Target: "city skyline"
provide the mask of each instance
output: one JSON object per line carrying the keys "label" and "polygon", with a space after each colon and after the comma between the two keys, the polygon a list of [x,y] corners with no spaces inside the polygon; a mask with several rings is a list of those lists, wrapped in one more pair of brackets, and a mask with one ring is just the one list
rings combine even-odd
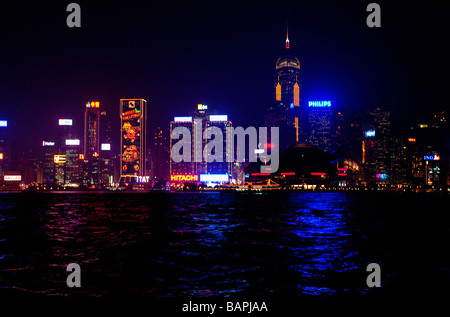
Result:
{"label": "city skyline", "polygon": [[[392,111],[393,123],[414,120],[428,110],[437,110],[447,107],[443,80],[438,77],[445,55],[440,30],[442,19],[426,19],[427,24],[418,24],[418,17],[428,18],[435,10],[381,3],[382,17],[382,28],[368,28],[365,21],[368,14],[364,3],[334,4],[326,1],[320,6],[313,6],[310,2],[290,3],[292,9],[281,13],[281,5],[239,6],[227,5],[222,7],[193,4],[189,6],[182,4],[152,6],[130,4],[121,15],[122,5],[112,4],[107,6],[81,3],[82,28],[68,28],[65,24],[67,14],[65,5],[45,9],[31,5],[21,9],[11,4],[5,12],[22,12],[12,21],[9,14],[2,21],[9,26],[2,29],[10,45],[1,53],[8,62],[1,78],[1,96],[2,116],[9,121],[9,128],[20,140],[19,148],[35,148],[49,136],[32,133],[30,126],[52,135],[51,124],[60,118],[72,117],[75,126],[80,127],[83,117],[79,110],[88,100],[99,100],[111,117],[113,127],[118,125],[117,99],[134,97],[147,99],[150,112],[149,127],[163,126],[175,115],[198,103],[207,104],[233,117],[236,124],[244,126],[257,125],[263,120],[262,115],[255,116],[255,110],[262,110],[272,101],[275,63],[285,47],[286,24],[289,19],[290,50],[300,59],[303,81],[302,100],[332,100],[338,109],[386,107]],[[127,24],[124,15],[131,14],[140,17],[148,13],[148,19],[134,19],[140,22]],[[125,43],[140,43],[136,49],[127,50]],[[113,133],[112,143],[118,144],[120,133]],[[13,38],[6,29],[18,31]],[[29,29],[32,23],[39,24],[36,30]],[[35,35],[43,32],[39,42]],[[431,53],[425,44],[434,48]],[[308,12],[318,19],[308,17]]]}

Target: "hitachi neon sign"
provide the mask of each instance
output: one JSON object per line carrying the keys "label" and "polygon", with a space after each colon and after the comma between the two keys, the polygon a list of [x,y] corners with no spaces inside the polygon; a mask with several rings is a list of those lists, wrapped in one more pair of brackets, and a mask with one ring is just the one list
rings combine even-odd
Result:
{"label": "hitachi neon sign", "polygon": [[331,101],[309,101],[308,103],[308,107],[331,107]]}
{"label": "hitachi neon sign", "polygon": [[198,175],[171,175],[171,181],[198,181]]}

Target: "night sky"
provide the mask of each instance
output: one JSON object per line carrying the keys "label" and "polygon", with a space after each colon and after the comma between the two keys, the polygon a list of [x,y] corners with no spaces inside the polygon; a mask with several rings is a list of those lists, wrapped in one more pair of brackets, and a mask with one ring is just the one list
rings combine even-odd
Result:
{"label": "night sky", "polygon": [[[381,28],[369,28],[366,24],[368,1],[297,1],[290,2],[270,1],[235,2],[225,1],[138,2],[130,1],[93,3],[89,1],[76,1],[81,7],[81,28],[69,28],[66,24],[68,1],[57,4],[37,1],[33,4],[2,4],[0,12],[1,57],[0,76],[0,119],[7,119],[12,139],[17,139],[20,149],[37,148],[43,140],[54,140],[58,118],[72,118],[81,140],[84,108],[87,101],[100,101],[101,108],[109,113],[113,121],[114,142],[119,141],[119,98],[146,98],[149,106],[149,128],[158,125],[168,126],[172,116],[185,115],[199,103],[206,104],[220,114],[227,114],[234,125],[249,126],[262,124],[264,109],[272,101],[275,62],[284,52],[287,20],[291,50],[300,60],[303,86],[301,101],[329,99],[340,109],[382,106],[392,109],[394,124],[410,121],[448,106],[448,33],[447,14],[442,3],[426,2],[416,5],[409,1],[378,1],[381,7]],[[118,150],[118,142],[112,148]]]}

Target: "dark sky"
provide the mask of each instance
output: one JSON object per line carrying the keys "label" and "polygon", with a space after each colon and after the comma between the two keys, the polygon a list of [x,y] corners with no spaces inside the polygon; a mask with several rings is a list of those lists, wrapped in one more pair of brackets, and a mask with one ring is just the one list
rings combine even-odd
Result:
{"label": "dark sky", "polygon": [[119,98],[146,98],[149,104],[149,126],[167,125],[174,115],[185,115],[199,103],[203,103],[223,114],[228,114],[234,125],[248,126],[261,124],[264,107],[272,100],[275,62],[283,52],[287,19],[292,52],[300,59],[303,85],[302,100],[331,99],[338,108],[383,106],[392,109],[395,121],[405,122],[448,106],[448,68],[449,51],[446,47],[449,31],[444,2],[423,2],[419,5],[404,1],[378,1],[381,7],[381,28],[368,28],[366,7],[372,1],[296,1],[290,2],[270,1],[233,2],[229,1],[179,2],[154,1],[138,2],[131,1],[109,2],[77,1],[81,8],[81,28],[68,28],[66,24],[68,1],[57,4],[37,1],[33,4],[3,4],[0,13],[1,58],[0,75],[0,119],[7,119],[12,136],[17,139],[21,148],[36,147],[44,140],[53,140],[58,117],[73,118],[81,139],[84,105],[91,100],[100,100],[101,108],[109,112],[113,120],[117,141],[119,136]]}

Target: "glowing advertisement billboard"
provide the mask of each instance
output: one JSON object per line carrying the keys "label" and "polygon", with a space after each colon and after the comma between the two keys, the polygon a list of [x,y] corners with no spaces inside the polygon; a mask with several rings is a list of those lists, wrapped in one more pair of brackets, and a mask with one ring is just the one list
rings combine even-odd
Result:
{"label": "glowing advertisement billboard", "polygon": [[21,181],[21,175],[4,175],[4,181]]}
{"label": "glowing advertisement billboard", "polygon": [[101,146],[101,150],[106,151],[110,151],[111,149],[111,145],[108,143],[102,143]]}
{"label": "glowing advertisement billboard", "polygon": [[179,182],[183,182],[198,181],[198,175],[193,175],[185,174],[187,175],[182,174],[179,174],[175,175],[171,175],[170,178],[171,181]]}
{"label": "glowing advertisement billboard", "polygon": [[78,139],[66,139],[65,141],[65,145],[80,145],[80,140]]}
{"label": "glowing advertisement billboard", "polygon": [[0,120],[0,127],[7,127],[7,120]]}
{"label": "glowing advertisement billboard", "polygon": [[145,159],[146,129],[145,125],[146,119],[146,101],[143,99],[121,99],[121,151],[121,175],[136,175],[145,176]]}
{"label": "glowing advertisement billboard", "polygon": [[229,178],[228,174],[200,174],[200,182],[228,182]]}
{"label": "glowing advertisement billboard", "polygon": [[226,115],[210,115],[209,119],[211,120],[209,121],[228,121],[228,116]]}
{"label": "glowing advertisement billboard", "polygon": [[72,126],[72,119],[59,119],[58,124],[59,122],[60,127],[61,125]]}
{"label": "glowing advertisement billboard", "polygon": [[331,107],[331,101],[309,101],[308,103],[308,107],[317,107],[321,108],[326,107]]}

